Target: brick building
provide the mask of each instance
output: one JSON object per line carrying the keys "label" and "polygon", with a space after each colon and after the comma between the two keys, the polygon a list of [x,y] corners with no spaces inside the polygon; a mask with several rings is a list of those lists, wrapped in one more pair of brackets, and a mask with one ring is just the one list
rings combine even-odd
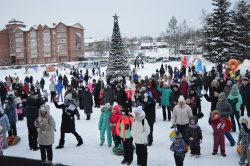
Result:
{"label": "brick building", "polygon": [[0,31],[0,65],[10,65],[14,64],[18,65],[29,64],[41,64],[74,61],[78,61],[78,57],[84,56],[84,30],[83,26],[79,23],[67,24],[60,22],[57,24],[50,25],[46,25],[42,26],[41,24],[27,28],[23,23],[23,22],[13,19],[6,25],[6,29]]}

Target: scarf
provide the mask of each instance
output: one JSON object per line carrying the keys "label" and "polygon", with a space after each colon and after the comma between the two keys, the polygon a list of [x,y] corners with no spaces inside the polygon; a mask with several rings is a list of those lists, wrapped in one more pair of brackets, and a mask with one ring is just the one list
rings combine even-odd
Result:
{"label": "scarf", "polygon": [[189,127],[193,128],[197,128],[198,126],[197,122],[196,124],[192,125],[193,124],[189,124]]}
{"label": "scarf", "polygon": [[237,91],[233,91],[235,92],[231,91],[231,95],[233,96],[237,96],[239,93],[238,89]]}

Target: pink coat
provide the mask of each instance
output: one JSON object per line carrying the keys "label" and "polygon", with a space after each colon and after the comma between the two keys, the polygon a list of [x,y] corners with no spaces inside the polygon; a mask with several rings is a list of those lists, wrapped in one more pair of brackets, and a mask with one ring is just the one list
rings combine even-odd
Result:
{"label": "pink coat", "polygon": [[91,83],[87,83],[89,84],[87,85],[89,89],[89,90],[91,94],[93,90],[92,89],[92,84]]}

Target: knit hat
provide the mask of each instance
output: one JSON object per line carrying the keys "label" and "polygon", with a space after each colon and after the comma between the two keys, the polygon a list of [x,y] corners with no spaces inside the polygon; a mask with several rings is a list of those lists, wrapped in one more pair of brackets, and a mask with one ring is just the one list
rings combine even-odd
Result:
{"label": "knit hat", "polygon": [[72,100],[72,94],[70,92],[69,94],[65,96],[64,100],[69,99],[67,100]]}
{"label": "knit hat", "polygon": [[178,131],[176,131],[175,134],[176,134],[175,139],[181,139],[182,138],[182,134]]}
{"label": "knit hat", "polygon": [[114,111],[118,111],[120,109],[119,105],[114,105],[113,108]]}
{"label": "knit hat", "polygon": [[226,97],[224,92],[222,92],[219,94],[219,98],[225,99]]}
{"label": "knit hat", "polygon": [[135,108],[134,112],[140,114],[142,114],[140,113],[144,110],[142,110],[142,106],[137,106],[139,107]]}
{"label": "knit hat", "polygon": [[127,115],[128,116],[129,115],[129,111],[127,109],[123,109],[122,111],[122,115]]}
{"label": "knit hat", "polygon": [[184,95],[181,95],[178,100],[178,102],[185,102],[185,100],[183,96]]}
{"label": "knit hat", "polygon": [[163,85],[165,87],[169,84],[166,82],[164,82]]}
{"label": "knit hat", "polygon": [[227,85],[228,83],[232,84],[232,81],[231,80],[227,80]]}
{"label": "knit hat", "polygon": [[235,84],[232,86],[232,90],[233,89],[237,91],[238,90],[238,86],[239,85]]}
{"label": "knit hat", "polygon": [[112,108],[111,107],[110,103],[106,103],[104,107],[110,109],[108,108]]}

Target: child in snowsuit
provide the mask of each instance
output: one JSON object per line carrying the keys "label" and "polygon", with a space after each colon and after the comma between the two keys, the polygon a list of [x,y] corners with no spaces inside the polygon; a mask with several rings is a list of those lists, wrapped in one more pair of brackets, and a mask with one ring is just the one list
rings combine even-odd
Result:
{"label": "child in snowsuit", "polygon": [[106,132],[108,144],[109,147],[111,147],[112,140],[111,135],[111,131],[109,122],[111,113],[111,107],[109,103],[106,103],[104,107],[102,109],[101,107],[101,112],[102,112],[99,119],[99,123],[100,137],[100,142],[101,140],[100,146],[102,146],[105,141],[105,130]]}
{"label": "child in snowsuit", "polygon": [[120,143],[121,145],[121,139],[119,135],[117,134],[116,129],[116,125],[118,121],[122,118],[121,109],[122,108],[118,105],[114,105],[113,107],[113,111],[110,116],[110,121],[109,119],[110,126],[112,130],[112,135],[115,146],[116,148]]}
{"label": "child in snowsuit", "polygon": [[18,121],[24,120],[23,119],[23,105],[20,97],[18,97],[17,100],[16,108],[18,117]]}
{"label": "child in snowsuit", "polygon": [[170,150],[174,152],[174,155],[176,166],[183,166],[183,164],[186,152],[185,147],[185,143],[180,132],[178,131],[176,131],[175,141],[171,144],[170,149]]}
{"label": "child in snowsuit", "polygon": [[3,108],[1,106],[0,108],[0,127],[2,127],[1,131],[0,132],[0,157],[1,155],[1,149],[3,149],[4,147],[4,149],[8,147],[8,144],[6,136],[6,131],[9,131],[10,129],[10,125],[8,117],[4,112]]}
{"label": "child in snowsuit", "polygon": [[117,125],[116,126],[116,130],[117,134],[121,137],[122,140],[124,153],[123,154],[124,159],[122,160],[121,164],[125,164],[130,165],[132,163],[133,159],[133,138],[131,136],[131,129],[133,122],[133,117],[132,119],[130,114],[129,116],[129,110],[122,110],[122,119],[118,121]]}
{"label": "child in snowsuit", "polygon": [[213,133],[214,141],[213,151],[212,155],[216,155],[218,151],[218,147],[220,146],[221,155],[224,157],[226,157],[225,150],[225,141],[224,130],[223,130],[225,126],[225,122],[221,120],[219,111],[215,110],[211,112],[211,124],[213,129]]}
{"label": "child in snowsuit", "polygon": [[191,116],[189,119],[189,125],[186,131],[186,135],[189,140],[189,144],[191,152],[191,157],[195,155],[196,158],[198,158],[200,154],[200,144],[202,141],[202,131],[198,124],[198,118],[195,116]]}
{"label": "child in snowsuit", "polygon": [[132,126],[131,131],[131,135],[136,145],[137,164],[137,165],[146,166],[147,164],[147,138],[150,132],[150,128],[148,123],[145,117],[146,117],[145,113],[142,109],[142,106],[139,106],[134,110],[135,114],[135,120],[133,125]]}
{"label": "child in snowsuit", "polygon": [[240,141],[242,145],[240,156],[240,160],[239,165],[245,165],[245,161],[246,157],[249,165],[250,161],[250,119],[248,117],[244,116],[242,116],[239,120],[242,127],[240,130],[240,131],[237,144],[240,145]]}

